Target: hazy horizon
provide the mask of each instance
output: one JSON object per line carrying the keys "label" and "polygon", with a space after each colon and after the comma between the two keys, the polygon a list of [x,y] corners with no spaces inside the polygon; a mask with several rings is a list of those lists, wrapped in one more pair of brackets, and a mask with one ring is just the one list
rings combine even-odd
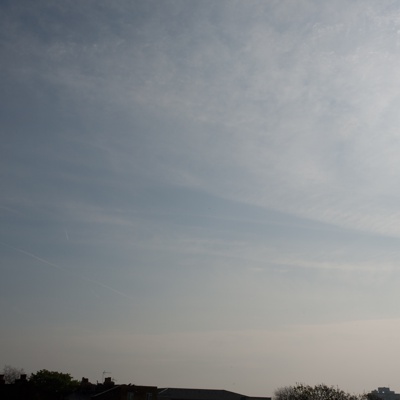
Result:
{"label": "hazy horizon", "polygon": [[357,394],[385,385],[399,393],[397,358],[400,323],[399,299],[400,205],[400,114],[400,2],[366,0],[323,2],[315,0],[249,1],[152,1],[4,1],[0,5],[1,84],[0,223],[0,361],[33,372],[43,368],[100,381],[104,370],[120,383],[157,386],[224,389],[252,396],[271,396],[276,388],[297,383],[333,385]]}

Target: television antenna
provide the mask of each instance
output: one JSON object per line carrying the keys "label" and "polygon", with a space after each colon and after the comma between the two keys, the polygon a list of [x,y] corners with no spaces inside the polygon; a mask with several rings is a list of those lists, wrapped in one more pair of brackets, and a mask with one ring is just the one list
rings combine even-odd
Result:
{"label": "television antenna", "polygon": [[104,384],[104,379],[106,374],[111,374],[111,372],[105,371],[103,371],[102,376],[102,381]]}

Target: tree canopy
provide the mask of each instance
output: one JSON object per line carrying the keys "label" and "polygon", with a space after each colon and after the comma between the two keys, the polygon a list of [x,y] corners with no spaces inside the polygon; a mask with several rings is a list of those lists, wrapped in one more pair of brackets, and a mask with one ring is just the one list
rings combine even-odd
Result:
{"label": "tree canopy", "polygon": [[43,369],[35,373],[30,376],[30,382],[32,382],[37,389],[37,390],[46,395],[50,398],[61,398],[65,395],[75,390],[79,386],[79,382],[73,379],[70,374],[66,373],[62,373],[54,371],[50,371]]}
{"label": "tree canopy", "polygon": [[368,396],[364,394],[362,395],[358,395],[347,393],[340,389],[336,387],[330,386],[323,384],[319,384],[315,386],[306,385],[302,384],[297,384],[294,386],[288,386],[277,389],[274,394],[274,400],[367,400]]}
{"label": "tree canopy", "polygon": [[5,365],[3,369],[2,373],[4,376],[5,383],[10,384],[14,383],[17,379],[19,379],[21,375],[25,373],[23,368],[17,368],[10,365]]}

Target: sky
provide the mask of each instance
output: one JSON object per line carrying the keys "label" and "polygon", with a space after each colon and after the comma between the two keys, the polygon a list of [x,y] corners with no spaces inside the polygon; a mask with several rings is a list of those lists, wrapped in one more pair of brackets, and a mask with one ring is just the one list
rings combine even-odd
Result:
{"label": "sky", "polygon": [[385,386],[400,392],[399,372],[400,334],[400,132],[400,2],[389,0],[322,1],[318,0],[211,0],[17,1],[0,1],[0,363],[22,368],[29,374],[45,368],[96,382],[109,375],[117,382],[156,386],[223,389],[254,396],[271,396],[276,388],[301,383],[334,385],[355,394]]}

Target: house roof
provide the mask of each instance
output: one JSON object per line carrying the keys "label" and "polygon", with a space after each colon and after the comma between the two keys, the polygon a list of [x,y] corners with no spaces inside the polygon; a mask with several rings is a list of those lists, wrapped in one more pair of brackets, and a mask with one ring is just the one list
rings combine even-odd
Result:
{"label": "house roof", "polygon": [[95,398],[97,397],[101,398],[105,393],[108,393],[114,391],[119,391],[120,389],[120,385],[114,385],[116,386],[112,386],[112,387],[102,391],[92,396],[91,398]]}
{"label": "house roof", "polygon": [[240,394],[224,390],[204,389],[198,389],[176,388],[165,388],[163,389],[159,389],[158,396],[160,399],[163,398],[173,400],[244,400],[248,397]]}

